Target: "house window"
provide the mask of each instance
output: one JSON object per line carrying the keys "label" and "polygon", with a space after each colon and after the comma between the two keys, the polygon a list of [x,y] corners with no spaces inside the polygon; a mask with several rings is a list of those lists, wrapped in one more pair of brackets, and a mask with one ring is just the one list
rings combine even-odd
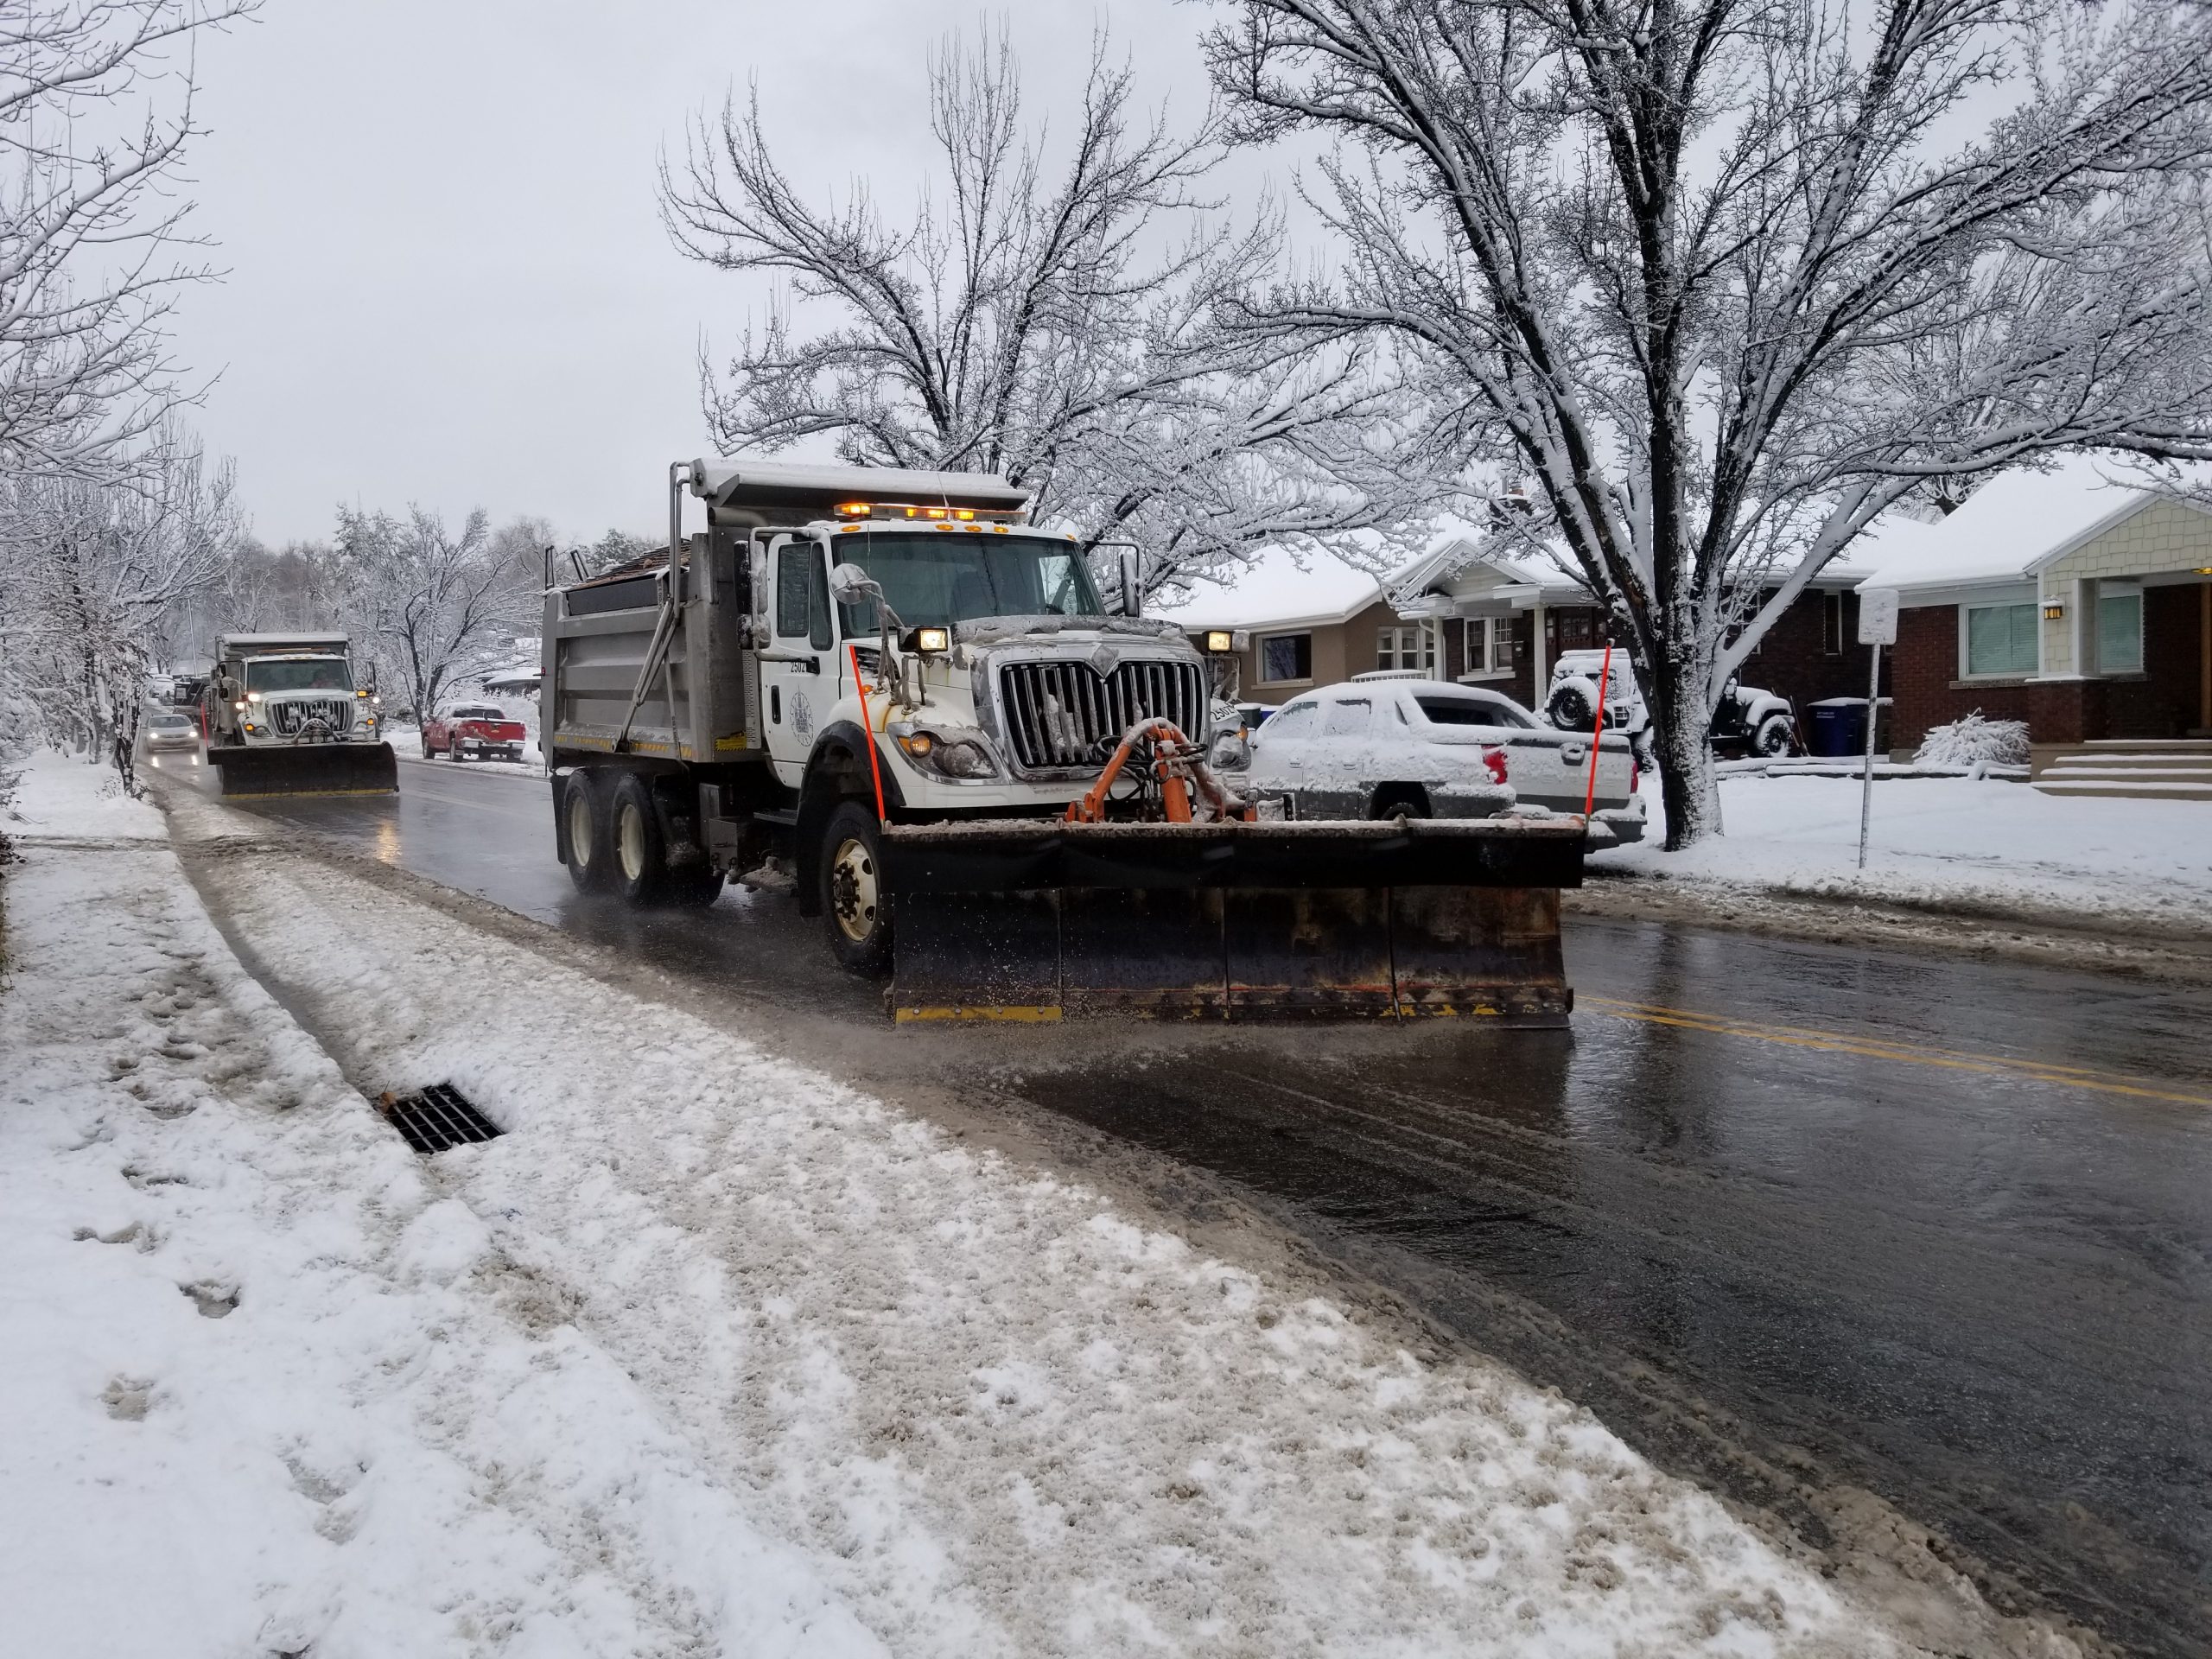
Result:
{"label": "house window", "polygon": [[1470,676],[1511,674],[1516,663],[1516,641],[1512,618],[1508,617],[1466,618],[1465,625],[1465,671]]}
{"label": "house window", "polygon": [[1260,641],[1260,671],[1262,683],[1302,682],[1312,679],[1312,634],[1302,632],[1266,636]]}
{"label": "house window", "polygon": [[2038,628],[2037,606],[2029,603],[1966,607],[1966,675],[1969,677],[2032,675],[2038,668]]}
{"label": "house window", "polygon": [[2140,672],[2143,666],[2142,632],[2143,601],[2139,589],[2100,593],[2096,605],[2096,643],[2098,671],[2104,673]]}
{"label": "house window", "polygon": [[1416,670],[1433,674],[1436,663],[1436,632],[1432,624],[1420,623],[1403,626],[1382,628],[1378,632],[1376,665],[1378,670]]}
{"label": "house window", "polygon": [[1840,591],[1826,593],[1821,596],[1822,610],[1822,647],[1824,654],[1832,656],[1841,655],[1845,651],[1845,596]]}
{"label": "house window", "polygon": [[1559,612],[1556,620],[1555,638],[1560,651],[1591,648],[1594,638],[1593,613],[1586,609],[1577,608]]}

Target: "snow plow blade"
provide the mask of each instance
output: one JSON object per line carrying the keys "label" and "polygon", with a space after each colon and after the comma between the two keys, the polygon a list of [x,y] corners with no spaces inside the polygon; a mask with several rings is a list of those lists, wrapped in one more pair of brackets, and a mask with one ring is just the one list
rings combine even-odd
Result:
{"label": "snow plow blade", "polygon": [[894,826],[886,832],[886,875],[897,907],[892,1009],[899,1022],[954,1020],[1046,1020],[1109,1015],[1205,1020],[1488,1018],[1517,1027],[1564,1027],[1573,1003],[1560,951],[1559,890],[1580,885],[1586,830],[1580,819],[1089,824],[1046,821]]}
{"label": "snow plow blade", "polygon": [[210,747],[207,760],[221,771],[223,796],[244,798],[294,796],[397,793],[398,786],[396,759],[390,745],[327,743],[249,747]]}

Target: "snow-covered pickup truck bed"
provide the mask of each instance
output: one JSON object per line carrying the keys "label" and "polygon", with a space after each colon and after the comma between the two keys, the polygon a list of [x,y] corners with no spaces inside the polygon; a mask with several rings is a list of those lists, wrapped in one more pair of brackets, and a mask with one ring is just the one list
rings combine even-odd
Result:
{"label": "snow-covered pickup truck bed", "polygon": [[[1299,697],[1266,721],[1253,737],[1249,785],[1260,797],[1287,796],[1300,817],[1491,817],[1517,805],[1580,815],[1591,791],[1590,736],[1552,728],[1497,692],[1427,680],[1379,680],[1344,683]],[[1609,734],[1600,741],[1592,817],[1618,842],[1640,841],[1646,819],[1630,740]]]}
{"label": "snow-covered pickup truck bed", "polygon": [[463,705],[426,721],[422,729],[422,748],[425,759],[442,753],[457,761],[471,756],[518,760],[527,734],[524,723],[506,717],[503,711],[493,706]]}

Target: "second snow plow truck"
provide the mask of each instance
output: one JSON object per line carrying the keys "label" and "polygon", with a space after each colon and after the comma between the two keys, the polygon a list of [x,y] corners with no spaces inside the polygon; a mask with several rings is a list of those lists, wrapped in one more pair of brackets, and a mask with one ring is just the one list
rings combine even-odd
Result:
{"label": "second snow plow truck", "polygon": [[340,632],[231,633],[219,637],[215,666],[202,687],[200,704],[208,760],[219,769],[226,797],[397,792],[397,758],[382,732],[381,709],[372,687],[356,684],[347,635]]}
{"label": "second snow plow truck", "polygon": [[[782,857],[792,866],[802,912],[822,917],[830,948],[848,968],[888,976],[895,1018],[1044,1020],[1116,1013],[1170,1018],[1487,1016],[1516,1025],[1562,1026],[1572,1003],[1560,956],[1559,889],[1580,884],[1587,828],[1579,817],[1297,822],[1240,794],[1207,766],[1212,715],[1207,664],[1173,626],[1106,612],[1074,538],[1025,523],[1027,493],[986,475],[694,461],[670,468],[670,546],[676,550],[545,593],[541,742],[551,783],[558,854],[580,887],[615,890],[635,903],[710,903],[724,880]],[[684,493],[705,502],[706,533],[681,535]]]}

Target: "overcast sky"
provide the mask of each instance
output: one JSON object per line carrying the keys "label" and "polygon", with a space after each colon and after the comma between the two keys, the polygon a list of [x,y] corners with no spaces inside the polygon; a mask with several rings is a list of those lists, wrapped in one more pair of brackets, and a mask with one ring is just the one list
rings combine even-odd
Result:
{"label": "overcast sky", "polygon": [[[592,538],[610,525],[650,533],[662,519],[665,463],[706,450],[695,362],[701,330],[731,344],[767,288],[686,262],[671,248],[656,217],[655,157],[664,143],[680,150],[686,117],[757,77],[789,171],[817,196],[867,177],[887,213],[904,216],[926,137],[923,60],[932,42],[986,15],[970,0],[270,0],[259,19],[200,46],[202,138],[190,157],[197,221],[228,278],[185,295],[179,354],[202,374],[220,372],[199,422],[212,450],[235,456],[257,534],[271,543],[329,533],[335,504],[545,515],[565,537]],[[1195,42],[1208,10],[1166,0],[1023,0],[1005,13],[1025,66],[1026,110],[1038,115],[1075,85],[1098,23],[1132,56],[1145,95],[1194,120],[1206,97]]]}

